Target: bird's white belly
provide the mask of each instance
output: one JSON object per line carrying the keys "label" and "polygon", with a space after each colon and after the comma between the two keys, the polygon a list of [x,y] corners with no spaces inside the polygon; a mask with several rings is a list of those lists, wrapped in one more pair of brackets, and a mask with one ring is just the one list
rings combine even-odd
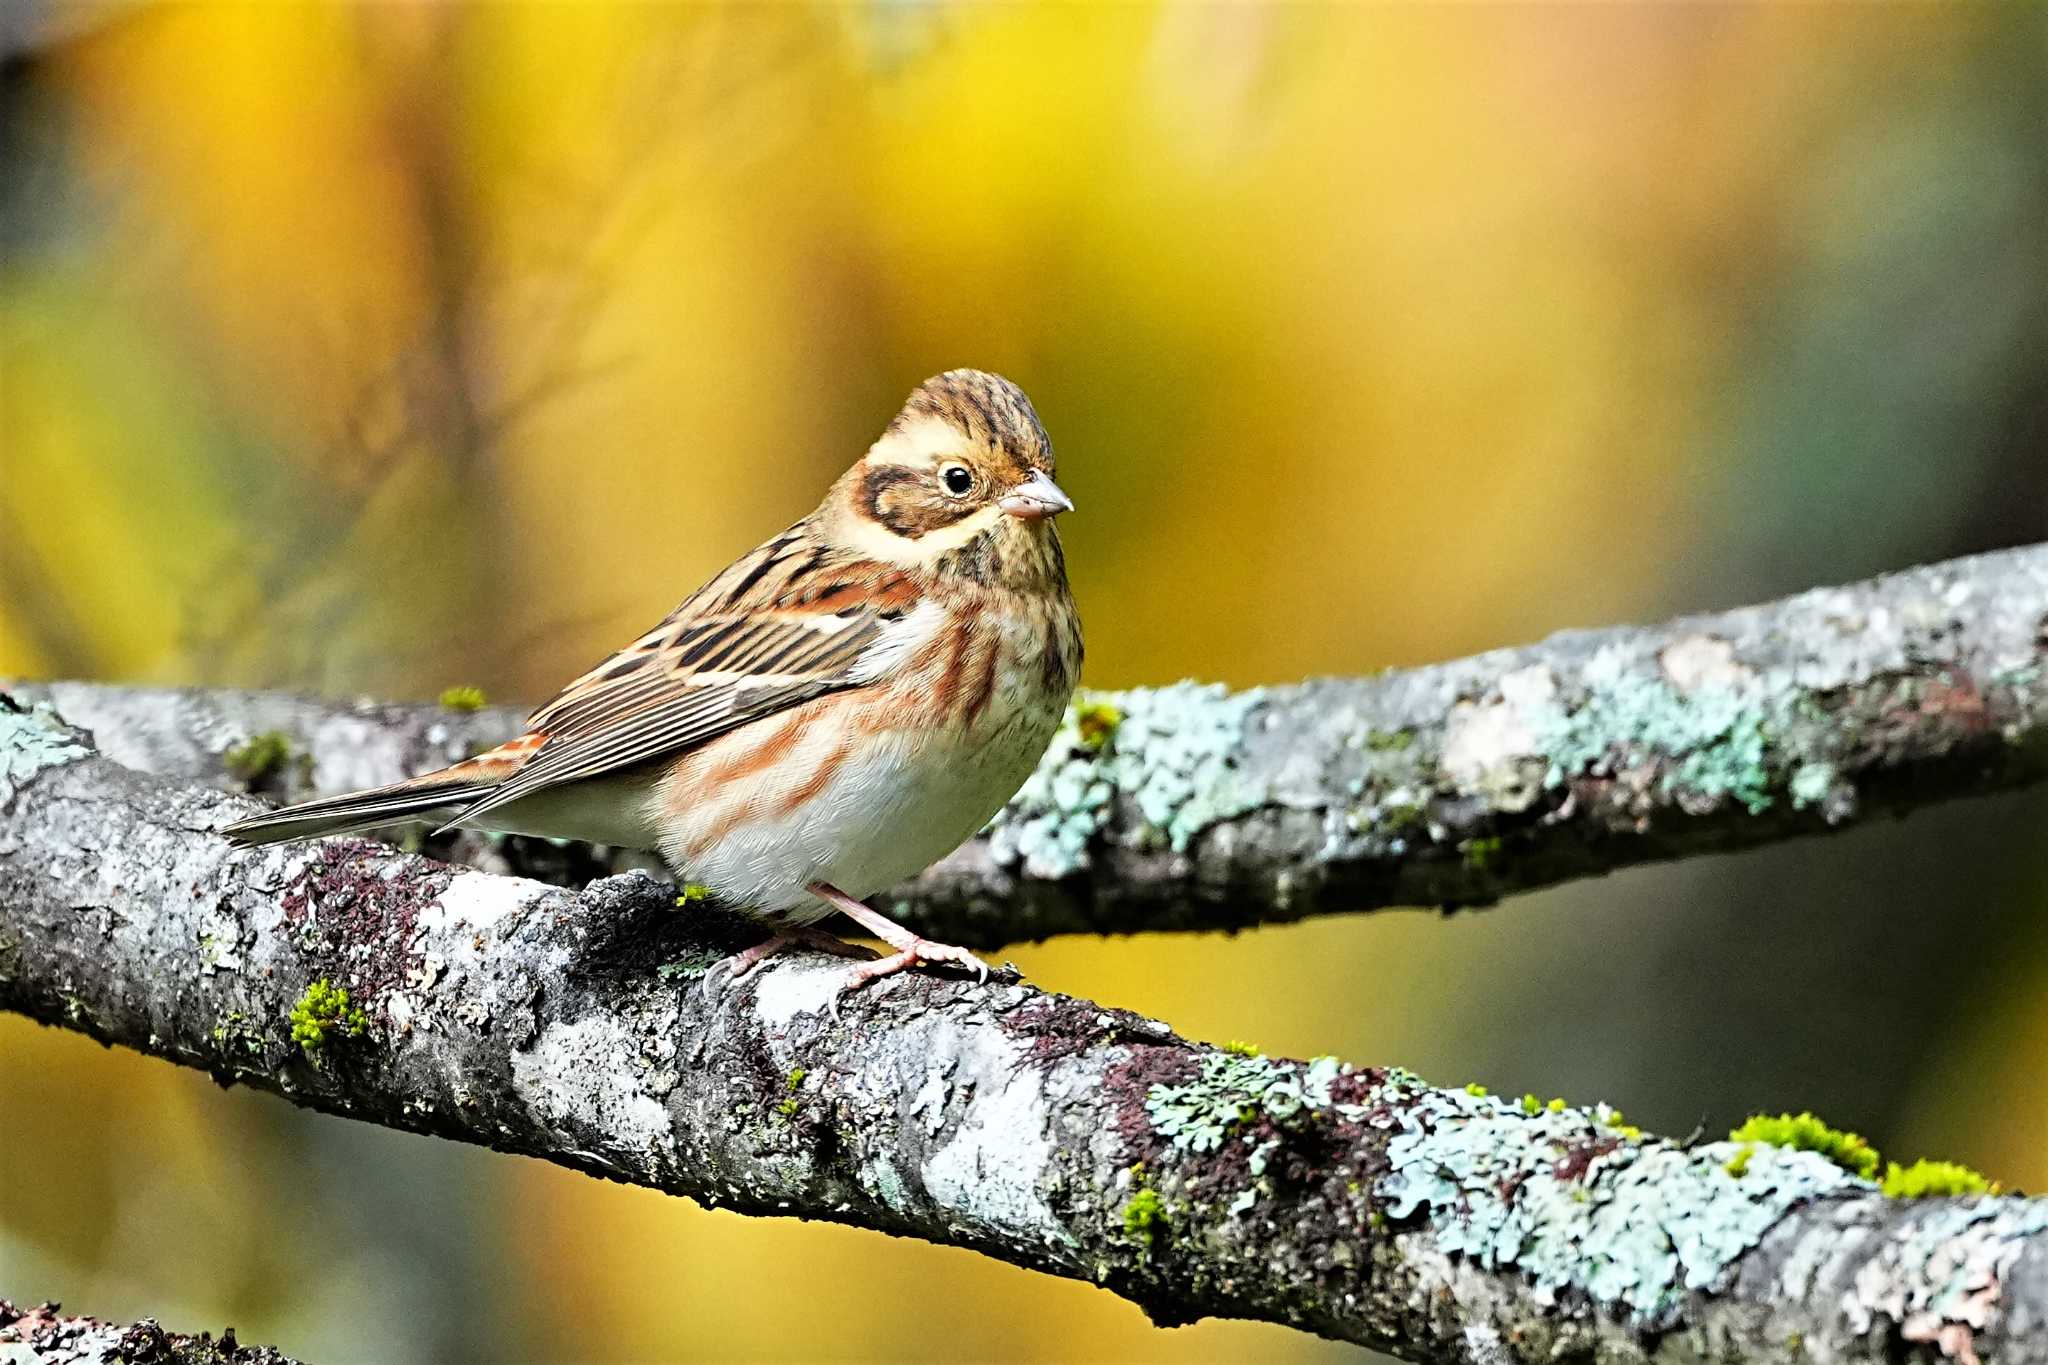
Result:
{"label": "bird's white belly", "polygon": [[833,912],[806,889],[814,882],[826,882],[857,898],[866,898],[916,873],[970,838],[999,810],[1032,771],[1059,720],[1059,707],[1032,707],[995,726],[968,732],[952,727],[924,730],[896,728],[866,735],[815,797],[784,813],[753,812],[682,868],[684,875],[736,905],[796,923],[812,923]]}

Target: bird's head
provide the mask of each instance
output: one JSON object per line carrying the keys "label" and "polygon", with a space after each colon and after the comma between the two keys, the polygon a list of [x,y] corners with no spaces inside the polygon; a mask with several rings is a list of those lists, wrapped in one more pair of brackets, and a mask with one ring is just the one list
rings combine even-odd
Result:
{"label": "bird's head", "polygon": [[1028,398],[1010,381],[982,371],[961,368],[934,377],[919,385],[873,447],[838,481],[823,510],[831,533],[849,548],[900,567],[961,574],[981,582],[1020,586],[1065,574],[1052,519],[1074,506],[1055,482],[1052,446]]}

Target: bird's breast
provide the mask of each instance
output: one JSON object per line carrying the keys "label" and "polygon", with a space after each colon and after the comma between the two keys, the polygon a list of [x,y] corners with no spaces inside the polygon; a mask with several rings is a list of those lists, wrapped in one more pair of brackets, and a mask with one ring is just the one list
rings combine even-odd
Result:
{"label": "bird's breast", "polygon": [[1063,597],[992,592],[965,596],[950,605],[943,620],[911,658],[892,692],[922,727],[957,731],[963,744],[1009,729],[1020,720],[1042,721],[1048,716],[1046,740],[1070,698],[1079,666],[1079,633],[1070,602]]}
{"label": "bird's breast", "polygon": [[817,699],[778,721],[748,727],[686,758],[663,786],[664,851],[688,876],[741,903],[790,918],[826,909],[803,891],[812,881],[825,881],[863,898],[915,874],[968,839],[996,814],[1031,773],[1061,720],[1072,688],[1045,667],[1047,623],[1024,612],[950,612],[892,677],[879,685]]}

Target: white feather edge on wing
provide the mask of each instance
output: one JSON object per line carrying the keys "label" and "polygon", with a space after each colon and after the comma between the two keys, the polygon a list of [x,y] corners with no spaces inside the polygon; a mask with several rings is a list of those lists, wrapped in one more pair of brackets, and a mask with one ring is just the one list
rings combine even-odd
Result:
{"label": "white feather edge on wing", "polygon": [[938,603],[927,600],[920,603],[899,620],[885,624],[876,640],[865,648],[848,671],[848,677],[857,684],[873,683],[895,671],[935,636],[946,620],[946,610]]}

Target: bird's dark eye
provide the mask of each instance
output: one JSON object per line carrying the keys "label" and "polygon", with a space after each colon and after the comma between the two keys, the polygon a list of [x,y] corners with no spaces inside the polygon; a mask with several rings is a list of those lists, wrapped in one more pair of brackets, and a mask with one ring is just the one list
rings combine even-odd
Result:
{"label": "bird's dark eye", "polygon": [[956,464],[945,467],[941,476],[944,487],[949,494],[956,496],[963,496],[971,490],[974,482],[973,475],[966,467]]}

